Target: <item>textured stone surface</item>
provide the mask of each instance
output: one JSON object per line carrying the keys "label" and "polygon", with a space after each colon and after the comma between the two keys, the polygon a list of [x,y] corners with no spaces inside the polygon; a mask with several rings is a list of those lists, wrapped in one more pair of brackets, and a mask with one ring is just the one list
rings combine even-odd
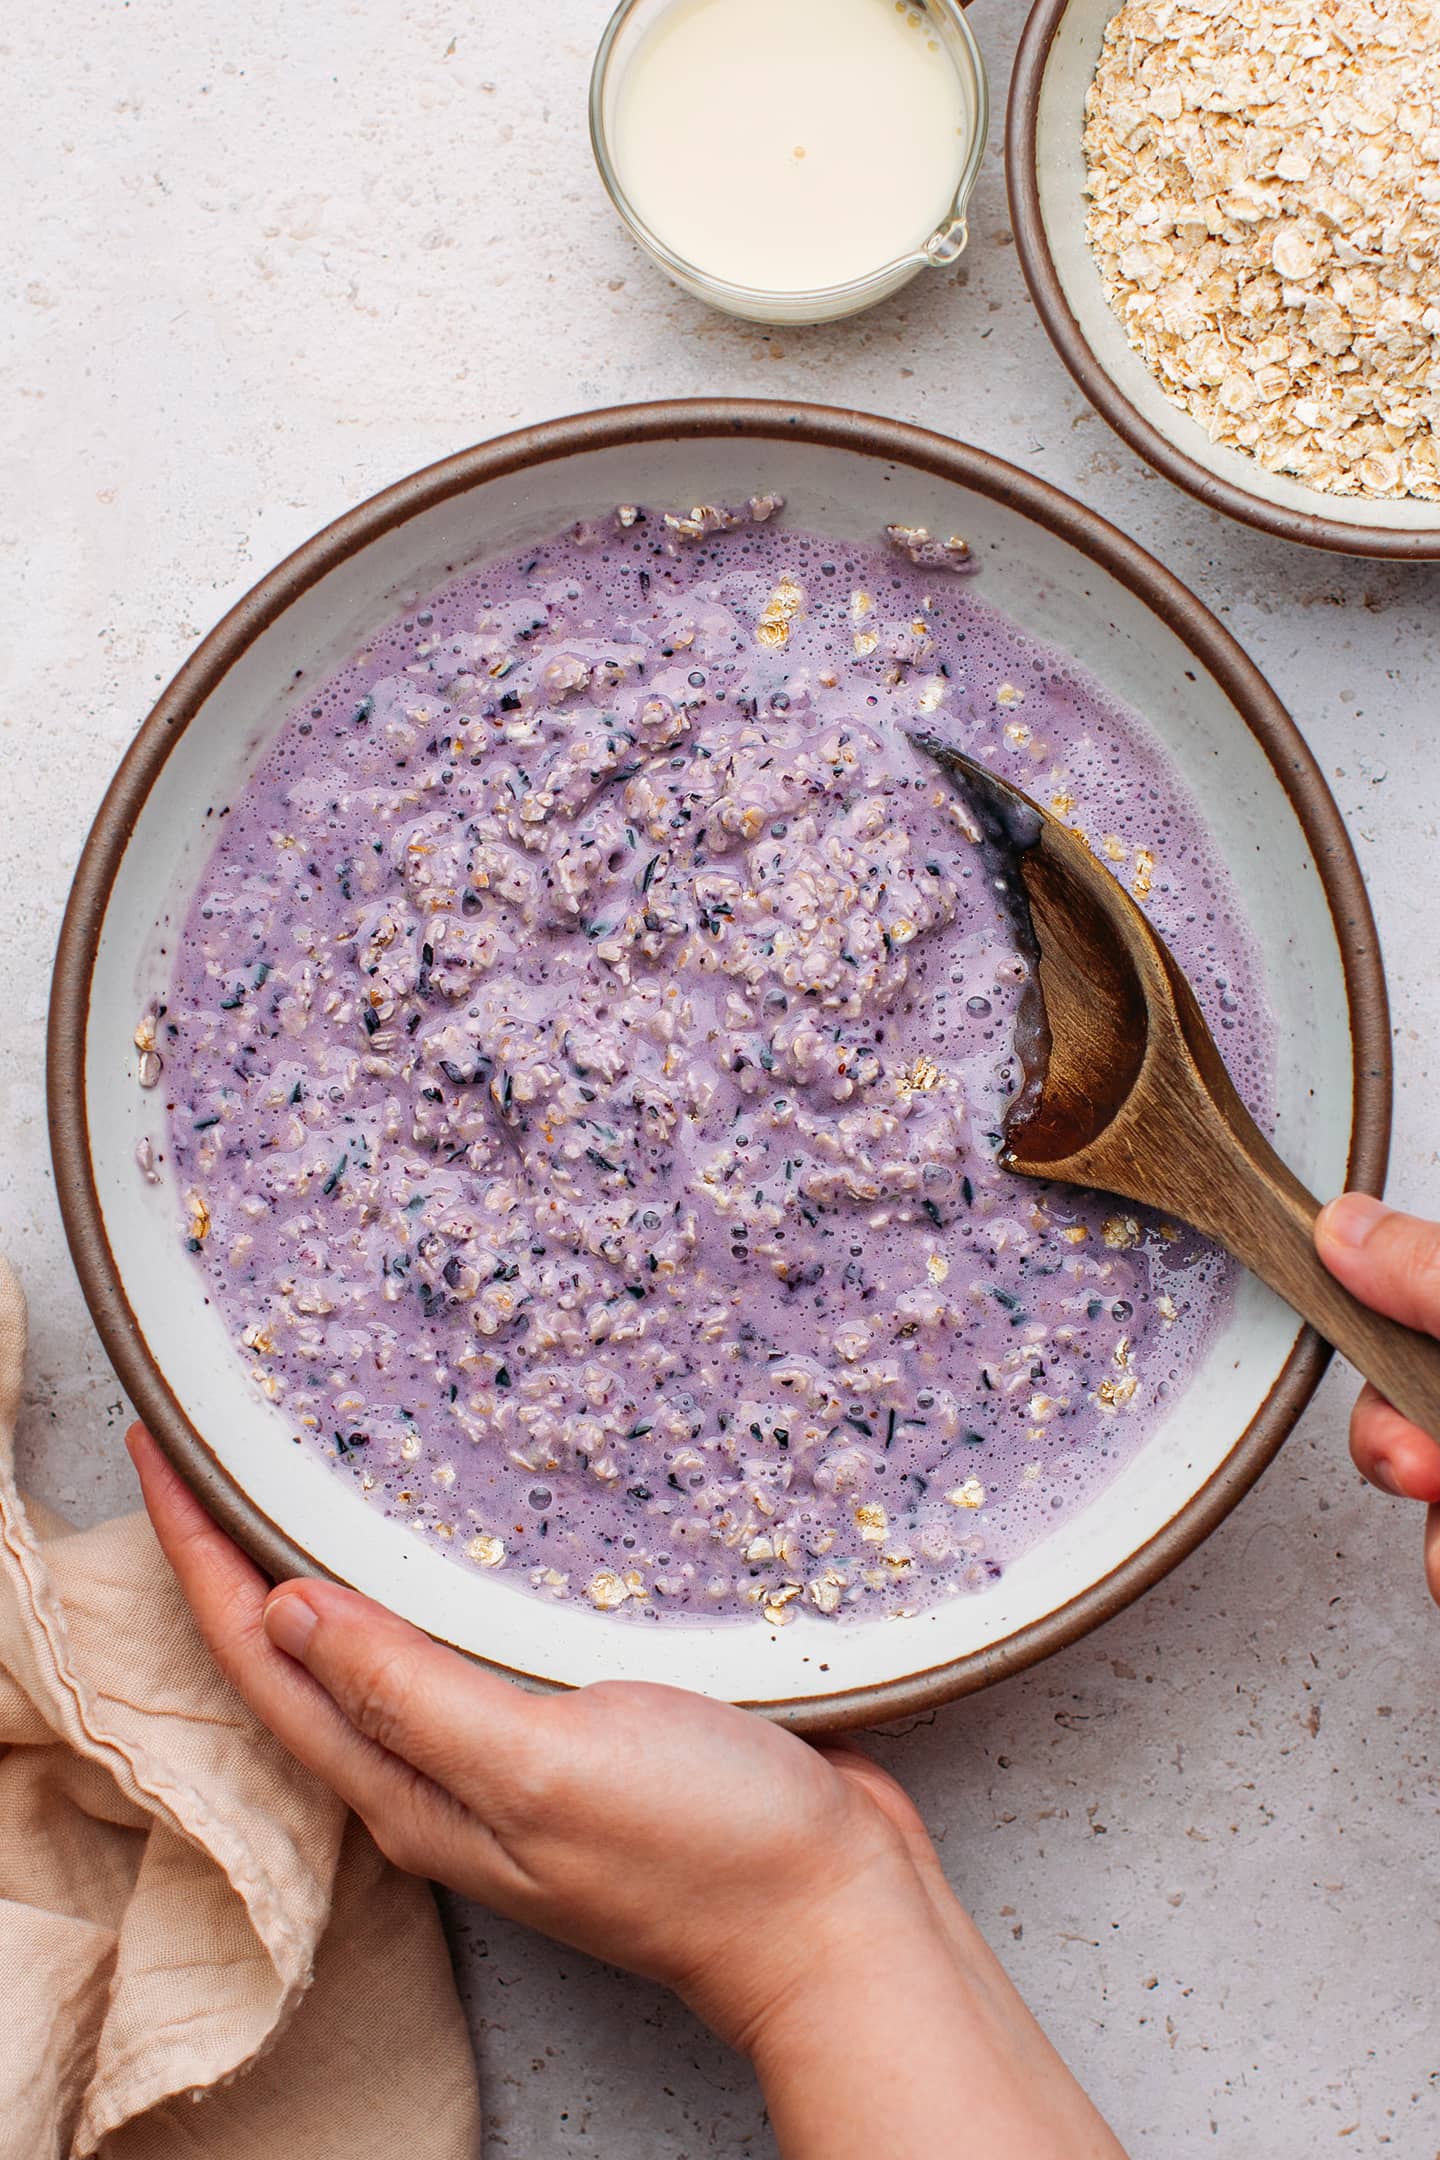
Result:
{"label": "textured stone surface", "polygon": [[[1383,928],[1394,1004],[1398,1087],[1392,1194],[1440,1214],[1434,873],[1439,792],[1440,571],[1353,565],[1248,534],[1182,498],[1135,461],[1084,406],[1032,316],[1008,231],[996,132],[965,263],[851,325],[767,335],[709,314],[659,281],[616,225],[591,173],[583,96],[602,0],[454,9],[438,0],[327,7],[77,3],[62,13],[12,9],[1,54],[10,212],[1,236],[7,376],[0,523],[7,634],[0,649],[0,877],[8,1022],[0,1064],[0,1230],[30,1289],[35,1329],[22,1455],[35,1489],[84,1520],[130,1503],[119,1392],[91,1333],[61,1237],[42,1124],[42,1030],[53,939],[75,855],[117,757],[159,687],[210,623],[283,553],[354,500],[443,452],[517,423],[596,403],[676,393],[778,393],[888,411],[970,438],[1077,493],[1152,548],[1216,609],[1265,668],[1308,732],[1352,826]],[[1029,1676],[874,1745],[917,1793],[958,1888],[1069,2056],[1137,2150],[1185,2160],[1224,2150],[1300,2160],[1327,2149],[1429,2160],[1440,2144],[1440,2062],[1433,2036],[1439,1622],[1419,1590],[1418,1525],[1357,1485],[1343,1452],[1350,1379],[1335,1373],[1264,1482],[1205,1548],[1135,1610]],[[453,1931],[488,2085],[494,2153],[663,2160],[771,2151],[747,2073],[658,1994],[462,1907]],[[991,0],[976,25],[1002,89],[1021,9]]]}

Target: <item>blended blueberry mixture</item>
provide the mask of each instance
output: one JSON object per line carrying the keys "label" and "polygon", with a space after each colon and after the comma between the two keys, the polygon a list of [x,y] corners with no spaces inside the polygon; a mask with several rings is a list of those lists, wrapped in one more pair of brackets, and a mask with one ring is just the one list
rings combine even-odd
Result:
{"label": "blended blueberry mixture", "polygon": [[187,920],[168,1001],[136,1035],[165,1087],[185,1235],[256,1385],[299,1441],[462,1564],[630,1618],[882,1614],[982,1589],[1069,1512],[1095,1502],[1173,1401],[1231,1297],[1230,1266],[1194,1235],[1115,1201],[1016,1179],[997,1165],[1003,1116],[1022,1081],[1012,1038],[1027,969],[963,804],[909,738],[923,729],[983,757],[1074,824],[1149,910],[1187,968],[1245,1094],[1264,1106],[1269,1035],[1250,949],[1198,816],[1154,742],[1094,684],[977,599],[964,546],[898,527],[871,548],[790,531],[765,497],[738,511],[620,512],[452,584],[299,703],[240,799],[216,808],[218,839]]}

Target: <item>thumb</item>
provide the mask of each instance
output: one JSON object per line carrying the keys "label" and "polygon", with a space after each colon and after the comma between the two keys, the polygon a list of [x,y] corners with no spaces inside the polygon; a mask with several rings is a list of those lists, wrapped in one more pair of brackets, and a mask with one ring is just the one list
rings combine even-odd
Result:
{"label": "thumb", "polygon": [[1343,1194],[1319,1212],[1314,1231],[1317,1250],[1324,1265],[1360,1302],[1410,1327],[1440,1338],[1440,1225],[1394,1210],[1369,1195],[1351,1192]]}
{"label": "thumb", "polygon": [[282,1583],[268,1596],[262,1624],[271,1643],[302,1665],[362,1735],[472,1806],[484,1809],[486,1777],[476,1777],[477,1758],[493,1757],[492,1781],[532,1749],[535,1704],[512,1684],[476,1666],[383,1607],[343,1585],[307,1579]]}

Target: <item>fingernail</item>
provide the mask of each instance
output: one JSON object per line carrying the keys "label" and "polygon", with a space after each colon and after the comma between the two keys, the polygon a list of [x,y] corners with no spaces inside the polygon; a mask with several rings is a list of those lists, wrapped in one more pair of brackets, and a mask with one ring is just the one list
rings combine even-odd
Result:
{"label": "fingernail", "polygon": [[303,1596],[296,1592],[282,1591],[271,1596],[263,1611],[263,1624],[269,1640],[293,1659],[302,1660],[318,1616]]}
{"label": "fingernail", "polygon": [[1407,1497],[1391,1465],[1382,1459],[1373,1464],[1372,1475],[1373,1481],[1385,1491],[1395,1497]]}
{"label": "fingernail", "polygon": [[1343,1194],[1323,1210],[1325,1233],[1336,1243],[1356,1250],[1364,1245],[1376,1227],[1391,1211],[1383,1202],[1369,1195],[1354,1192]]}

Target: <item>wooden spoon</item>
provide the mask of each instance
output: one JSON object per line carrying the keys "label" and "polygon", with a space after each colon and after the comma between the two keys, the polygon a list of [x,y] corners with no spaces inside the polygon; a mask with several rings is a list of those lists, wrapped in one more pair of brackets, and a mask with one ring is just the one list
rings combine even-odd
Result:
{"label": "wooden spoon", "polygon": [[1269,1145],[1235,1090],[1188,981],[1147,917],[1077,835],[992,771],[927,734],[912,739],[946,771],[971,809],[1036,976],[1020,1010],[1016,1044],[1028,1082],[1006,1116],[1002,1164],[1022,1175],[1099,1188],[1180,1217],[1235,1255],[1351,1361],[1405,1417],[1440,1437],[1440,1343],[1370,1310],[1346,1291],[1319,1262],[1311,1232],[1320,1205]]}

